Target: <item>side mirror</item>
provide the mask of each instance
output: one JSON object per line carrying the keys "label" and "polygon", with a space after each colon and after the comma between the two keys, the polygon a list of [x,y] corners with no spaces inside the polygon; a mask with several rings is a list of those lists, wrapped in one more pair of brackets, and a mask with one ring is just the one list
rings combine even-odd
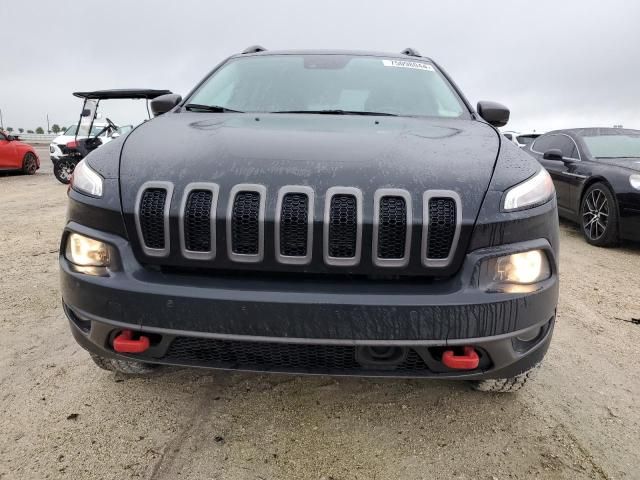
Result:
{"label": "side mirror", "polygon": [[508,123],[510,115],[509,109],[500,103],[488,101],[480,101],[477,105],[477,111],[480,116],[491,125],[495,127],[500,127],[504,126]]}
{"label": "side mirror", "polygon": [[6,135],[7,142],[8,141],[13,141],[17,139],[14,136],[10,135]]}
{"label": "side mirror", "polygon": [[166,113],[172,109],[182,101],[182,97],[177,94],[166,94],[157,97],[150,102],[150,107],[153,115],[156,116]]}
{"label": "side mirror", "polygon": [[550,160],[559,161],[563,161],[563,156],[561,150],[557,149],[550,149],[543,153],[543,159]]}

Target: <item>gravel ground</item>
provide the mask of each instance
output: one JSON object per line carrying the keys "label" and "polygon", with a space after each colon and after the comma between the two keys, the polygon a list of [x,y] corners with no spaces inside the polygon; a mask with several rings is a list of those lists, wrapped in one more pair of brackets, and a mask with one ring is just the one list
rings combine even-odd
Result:
{"label": "gravel ground", "polygon": [[34,176],[0,175],[0,454],[0,479],[72,478],[101,479],[143,478],[148,479],[445,479],[565,478],[624,479],[640,478],[640,386],[639,359],[640,327],[623,320],[640,317],[640,245],[604,250],[587,245],[573,226],[562,224],[561,295],[555,338],[538,379],[517,395],[480,394],[456,382],[273,376],[169,368],[149,378],[124,378],[98,369],[71,337],[60,303],[56,252],[65,214],[66,188],[53,178],[46,148],[39,149],[44,167]]}

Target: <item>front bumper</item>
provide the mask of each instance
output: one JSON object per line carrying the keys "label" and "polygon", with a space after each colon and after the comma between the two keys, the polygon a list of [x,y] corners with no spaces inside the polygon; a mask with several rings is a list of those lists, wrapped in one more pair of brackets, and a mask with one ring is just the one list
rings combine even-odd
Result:
{"label": "front bumper", "polygon": [[[405,376],[472,379],[513,376],[538,363],[546,351],[552,334],[558,291],[555,253],[546,240],[536,240],[478,250],[468,255],[457,276],[442,281],[418,280],[333,279],[279,275],[271,277],[221,274],[168,273],[147,269],[138,263],[127,241],[120,237],[91,229],[72,222],[65,229],[103,240],[114,248],[115,267],[105,276],[92,276],[79,272],[60,254],[62,296],[75,338],[83,347],[100,355],[159,363],[250,370],[313,373]],[[552,276],[527,293],[486,293],[474,286],[479,263],[484,258],[540,247],[546,251],[552,267]],[[481,354],[480,367],[472,371],[453,371],[443,366],[440,360],[443,347],[473,345]],[[114,336],[125,328],[146,334],[152,339],[152,348],[139,355],[116,355],[111,346]],[[356,360],[364,347],[393,346],[404,352],[404,361],[393,365],[362,365]]]}

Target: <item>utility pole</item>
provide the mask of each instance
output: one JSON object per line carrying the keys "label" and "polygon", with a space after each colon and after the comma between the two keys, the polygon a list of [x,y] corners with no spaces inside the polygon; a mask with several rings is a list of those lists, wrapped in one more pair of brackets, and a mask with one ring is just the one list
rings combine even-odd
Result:
{"label": "utility pole", "polygon": [[0,108],[0,130],[4,130],[3,118],[2,115],[2,111]]}
{"label": "utility pole", "polygon": [[47,133],[50,134],[51,132],[49,126],[49,119],[48,112],[46,116],[47,122]]}

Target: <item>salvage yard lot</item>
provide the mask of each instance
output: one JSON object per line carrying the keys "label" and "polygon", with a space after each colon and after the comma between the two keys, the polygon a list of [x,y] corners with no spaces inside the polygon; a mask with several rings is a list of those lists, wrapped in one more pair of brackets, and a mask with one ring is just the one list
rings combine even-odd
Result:
{"label": "salvage yard lot", "polygon": [[99,370],[71,337],[61,307],[58,285],[57,250],[65,215],[66,187],[54,180],[46,147],[38,149],[43,167],[34,177],[0,174],[0,480],[41,478],[254,479],[302,478],[306,479],[533,478],[640,478],[640,351],[640,326],[624,320],[640,317],[640,245],[627,244],[617,249],[599,249],[586,244],[574,226],[561,224],[561,290],[555,337],[538,379],[516,395],[491,395],[474,392],[462,383],[412,380],[277,376],[168,368],[149,378],[127,378]]}

